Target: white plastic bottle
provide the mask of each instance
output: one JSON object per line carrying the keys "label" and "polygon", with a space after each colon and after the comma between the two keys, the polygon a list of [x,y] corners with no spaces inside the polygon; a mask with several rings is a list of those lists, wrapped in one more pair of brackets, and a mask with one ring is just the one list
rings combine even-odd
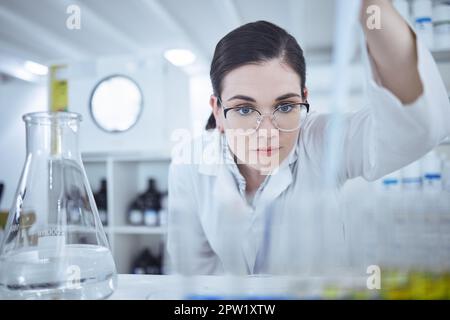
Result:
{"label": "white plastic bottle", "polygon": [[433,8],[433,19],[434,41],[434,49],[441,50],[450,49],[450,2],[442,2],[436,4]]}
{"label": "white plastic bottle", "polygon": [[402,179],[402,189],[405,190],[421,190],[422,188],[422,173],[420,160],[417,160],[408,165],[401,169]]}
{"label": "white plastic bottle", "polygon": [[423,188],[424,192],[440,192],[442,189],[442,165],[441,160],[438,156],[434,150],[425,155],[422,159],[422,170]]}
{"label": "white plastic bottle", "polygon": [[430,50],[434,48],[433,32],[432,9],[432,0],[413,0],[413,7],[414,27],[417,35],[425,44]]}
{"label": "white plastic bottle", "polygon": [[403,252],[399,247],[399,243],[395,236],[399,223],[402,219],[400,210],[401,190],[401,175],[400,171],[396,171],[387,175],[381,179],[380,184],[379,192],[377,197],[378,201],[377,208],[381,209],[377,213],[377,222],[379,236],[378,241],[379,251],[378,256],[384,268],[393,269],[397,269],[400,265],[402,259],[401,255]]}
{"label": "white plastic bottle", "polygon": [[402,188],[400,217],[395,236],[398,240],[403,251],[401,264],[404,270],[411,270],[417,268],[421,262],[423,254],[423,249],[422,242],[420,238],[424,211],[424,200],[422,194],[421,162],[418,160],[402,169]]}
{"label": "white plastic bottle", "polygon": [[393,3],[393,4],[396,9],[405,20],[409,23],[411,23],[411,19],[410,10],[409,4],[407,0],[394,0]]}
{"label": "white plastic bottle", "polygon": [[446,157],[443,159],[442,168],[442,177],[443,189],[448,192],[450,192],[450,159]]}

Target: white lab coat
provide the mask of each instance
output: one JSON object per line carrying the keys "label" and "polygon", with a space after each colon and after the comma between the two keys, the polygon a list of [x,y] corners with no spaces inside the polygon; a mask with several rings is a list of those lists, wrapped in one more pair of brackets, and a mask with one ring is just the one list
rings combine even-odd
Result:
{"label": "white lab coat", "polygon": [[327,114],[310,113],[301,128],[297,145],[275,174],[267,178],[250,204],[245,198],[245,182],[234,164],[226,161],[230,156],[230,152],[217,130],[206,132],[203,137],[185,146],[184,151],[192,151],[192,164],[182,164],[172,161],[169,176],[169,217],[167,246],[173,271],[185,274],[202,274],[233,273],[237,274],[311,272],[326,265],[333,265],[334,270],[347,265],[345,228],[338,201],[340,188],[346,180],[360,176],[368,180],[375,180],[416,160],[428,152],[450,134],[450,107],[446,90],[431,54],[421,42],[417,40],[418,67],[424,90],[423,94],[412,104],[405,106],[389,91],[380,85],[374,65],[365,48],[362,56],[366,60],[367,90],[370,106],[362,108],[357,112],[344,114],[341,119],[345,125],[337,141],[343,157],[333,177],[332,189],[324,187],[324,162],[331,117]]}

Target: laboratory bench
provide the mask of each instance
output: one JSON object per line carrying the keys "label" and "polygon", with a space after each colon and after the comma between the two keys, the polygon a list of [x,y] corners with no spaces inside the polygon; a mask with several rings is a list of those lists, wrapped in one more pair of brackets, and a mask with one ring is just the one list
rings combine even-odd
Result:
{"label": "laboratory bench", "polygon": [[380,283],[380,287],[374,287],[369,275],[311,276],[271,276],[267,275],[233,276],[229,275],[219,276],[213,275],[188,277],[176,275],[143,275],[119,274],[117,287],[113,294],[107,298],[111,300],[250,300],[296,300],[300,299],[313,300],[325,299],[366,300],[373,299],[380,300],[420,300],[427,299],[450,300],[450,273],[410,272],[404,273],[396,271],[386,271]]}
{"label": "laboratory bench", "polygon": [[147,275],[119,274],[117,288],[108,299],[113,300],[145,300],[212,299],[305,299],[337,298],[339,294],[336,285],[341,289],[341,293],[348,289],[369,291],[366,287],[366,277],[348,277],[332,279],[317,277],[267,276],[263,275],[253,276],[214,276],[210,275],[186,277],[175,275]]}

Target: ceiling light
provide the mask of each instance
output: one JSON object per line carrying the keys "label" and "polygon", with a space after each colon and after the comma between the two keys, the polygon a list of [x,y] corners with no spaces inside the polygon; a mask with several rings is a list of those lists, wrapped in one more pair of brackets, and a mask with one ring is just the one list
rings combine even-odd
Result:
{"label": "ceiling light", "polygon": [[44,65],[31,61],[26,61],[24,65],[25,69],[33,74],[42,76],[47,75],[48,71],[48,67]]}
{"label": "ceiling light", "polygon": [[165,50],[164,56],[166,59],[174,65],[179,67],[184,66],[190,65],[191,64],[195,61],[196,57],[190,50],[184,49],[171,49],[166,51]]}

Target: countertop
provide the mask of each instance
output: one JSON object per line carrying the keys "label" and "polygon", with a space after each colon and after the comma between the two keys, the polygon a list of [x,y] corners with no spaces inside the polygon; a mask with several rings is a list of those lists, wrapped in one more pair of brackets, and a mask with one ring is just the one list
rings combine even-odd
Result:
{"label": "countertop", "polygon": [[364,289],[366,284],[366,278],[357,278],[353,277],[336,279],[313,277],[263,276],[202,276],[186,277],[174,275],[141,275],[119,274],[117,289],[108,299],[117,300],[177,299],[280,299],[321,298],[327,289],[336,287],[353,289],[355,288]]}

